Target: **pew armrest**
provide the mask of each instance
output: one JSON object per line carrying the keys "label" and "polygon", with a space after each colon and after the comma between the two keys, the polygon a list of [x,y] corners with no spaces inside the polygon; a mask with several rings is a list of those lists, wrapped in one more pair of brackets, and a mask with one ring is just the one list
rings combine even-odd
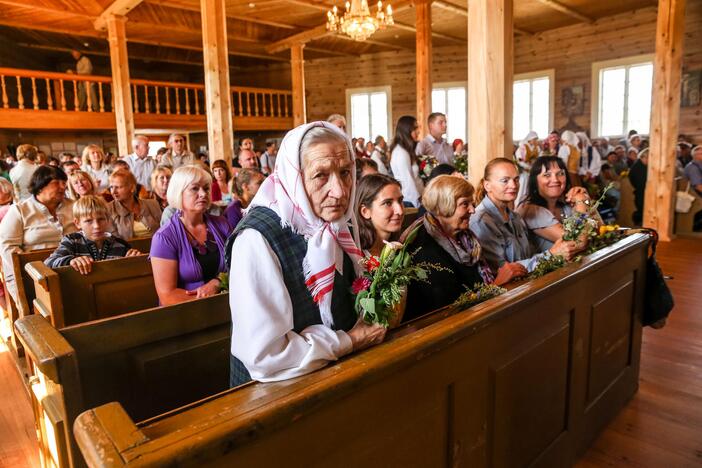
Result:
{"label": "pew armrest", "polygon": [[140,431],[119,403],[112,402],[84,412],[76,418],[73,428],[74,437],[89,467],[117,467],[127,465],[128,461],[123,459],[121,455],[124,451],[147,441],[147,437]]}
{"label": "pew armrest", "polygon": [[20,318],[15,323],[15,331],[26,352],[39,370],[49,378],[55,381],[59,381],[59,362],[61,358],[74,356],[75,352],[73,348],[57,329],[43,316],[34,314]]}
{"label": "pew armrest", "polygon": [[45,289],[49,288],[48,287],[49,278],[57,275],[53,270],[40,261],[35,261],[29,263],[25,265],[25,270],[36,284],[41,285]]}

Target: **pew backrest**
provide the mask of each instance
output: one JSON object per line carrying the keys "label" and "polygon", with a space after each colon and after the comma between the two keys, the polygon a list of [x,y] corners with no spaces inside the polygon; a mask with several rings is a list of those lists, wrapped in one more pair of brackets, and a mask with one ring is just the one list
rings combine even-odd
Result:
{"label": "pew backrest", "polygon": [[633,214],[635,210],[634,195],[634,189],[628,177],[622,177],[620,180],[620,191],[621,197],[619,210],[617,214],[616,222],[621,226],[633,226]]}
{"label": "pew backrest", "polygon": [[[695,197],[690,209],[687,213],[675,213],[675,234],[694,234],[694,221],[695,217],[702,209],[702,198],[692,189],[687,192]],[[702,235],[702,233],[697,232],[696,234]],[[683,190],[687,188],[686,184]]]}
{"label": "pew backrest", "polygon": [[419,215],[419,211],[417,208],[413,208],[409,207],[410,208],[405,208],[404,215],[401,232],[402,232],[406,229],[417,219]]}
{"label": "pew backrest", "polygon": [[231,324],[227,293],[216,296],[165,307],[159,307],[58,329],[43,316],[36,314],[22,318],[16,322],[17,333],[34,367],[35,380],[33,388],[36,416],[40,424],[49,420],[57,422],[50,432],[57,434],[55,440],[39,440],[43,450],[50,446],[65,446],[66,452],[53,457],[72,467],[83,464],[70,430],[75,416],[89,408],[112,401],[119,401],[133,418],[142,420],[228,389],[228,359],[230,346]]}
{"label": "pew backrest", "polygon": [[123,258],[93,263],[91,274],[82,275],[69,266],[51,269],[42,262],[33,262],[26,265],[26,271],[33,280],[36,293],[34,304],[35,310],[42,315],[49,318],[52,324],[58,328],[139,310],[148,309],[158,305],[158,299],[153,280],[153,275],[148,256],[141,256]]}

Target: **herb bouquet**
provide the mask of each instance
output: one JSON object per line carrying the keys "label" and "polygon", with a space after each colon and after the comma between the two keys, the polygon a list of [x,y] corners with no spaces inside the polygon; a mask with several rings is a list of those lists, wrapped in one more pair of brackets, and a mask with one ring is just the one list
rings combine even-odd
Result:
{"label": "herb bouquet", "polygon": [[417,235],[419,227],[409,234],[404,245],[398,242],[387,242],[381,253],[380,257],[370,256],[361,261],[364,267],[365,272],[352,283],[352,293],[356,294],[355,307],[356,312],[369,324],[377,323],[386,327],[395,326],[400,322],[404,309],[401,304],[404,299],[407,285],[413,281],[423,281],[428,282],[428,277],[431,270],[444,270],[439,265],[426,262],[412,263],[413,254],[406,251],[407,247]]}
{"label": "herb bouquet", "polygon": [[483,302],[487,300],[505,293],[507,290],[499,286],[492,284],[476,283],[472,289],[466,287],[466,291],[459,296],[453,304],[453,306],[460,309],[464,309]]}
{"label": "herb bouquet", "polygon": [[604,199],[607,192],[614,184],[611,183],[606,186],[601,195],[594,203],[589,204],[588,209],[584,212],[573,212],[570,216],[565,216],[562,222],[564,231],[563,240],[570,241],[576,241],[584,238],[588,238],[592,232],[596,232],[598,227],[599,222],[597,214],[597,210]]}
{"label": "herb bouquet", "polygon": [[456,171],[460,172],[464,177],[468,177],[468,158],[466,153],[462,153],[460,154],[455,154],[453,160]]}
{"label": "herb bouquet", "polygon": [[430,175],[432,171],[438,164],[438,160],[434,156],[430,155],[418,155],[419,176],[425,183]]}

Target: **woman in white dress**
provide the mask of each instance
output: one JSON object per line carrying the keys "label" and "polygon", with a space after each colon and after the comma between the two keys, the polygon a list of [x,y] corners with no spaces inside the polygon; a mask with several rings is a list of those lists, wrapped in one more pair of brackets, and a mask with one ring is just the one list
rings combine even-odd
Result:
{"label": "woman in white dress", "polygon": [[395,178],[401,183],[404,200],[410,203],[417,208],[420,206],[420,199],[424,189],[424,185],[419,175],[418,157],[415,153],[415,148],[419,138],[419,127],[416,119],[412,116],[401,116],[397,123],[393,140],[390,146],[391,157],[390,162],[392,172]]}
{"label": "woman in white dress", "polygon": [[105,156],[103,150],[98,145],[90,144],[83,149],[82,156],[82,170],[90,175],[96,183],[95,189],[95,193],[98,194],[105,192],[109,186],[109,176],[110,172],[107,165],[105,162]]}

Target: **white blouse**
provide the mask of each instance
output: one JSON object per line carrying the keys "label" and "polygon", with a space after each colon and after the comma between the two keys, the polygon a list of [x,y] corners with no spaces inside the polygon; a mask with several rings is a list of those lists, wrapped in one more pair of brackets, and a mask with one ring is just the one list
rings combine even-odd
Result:
{"label": "white blouse", "polygon": [[238,235],[232,247],[230,278],[234,279],[230,284],[229,296],[233,327],[231,345],[231,353],[243,363],[254,380],[264,382],[284,380],[303,375],[324,367],[328,363],[352,351],[352,343],[348,334],[342,330],[335,331],[321,324],[307,327],[298,334],[293,329],[293,312],[292,303],[284,282],[281,264],[263,235],[254,229],[247,229]]}
{"label": "white blouse", "polygon": [[393,149],[391,157],[391,169],[394,176],[401,184],[404,200],[413,204],[413,206],[418,208],[420,204],[419,200],[424,189],[424,185],[419,175],[419,166],[415,163],[411,163],[410,155],[405,149],[398,145]]}
{"label": "white blouse", "polygon": [[95,170],[89,165],[84,165],[82,168],[83,171],[87,173],[93,178],[97,185],[95,188],[95,193],[101,193],[109,188],[109,176],[110,172],[104,163],[99,170]]}

